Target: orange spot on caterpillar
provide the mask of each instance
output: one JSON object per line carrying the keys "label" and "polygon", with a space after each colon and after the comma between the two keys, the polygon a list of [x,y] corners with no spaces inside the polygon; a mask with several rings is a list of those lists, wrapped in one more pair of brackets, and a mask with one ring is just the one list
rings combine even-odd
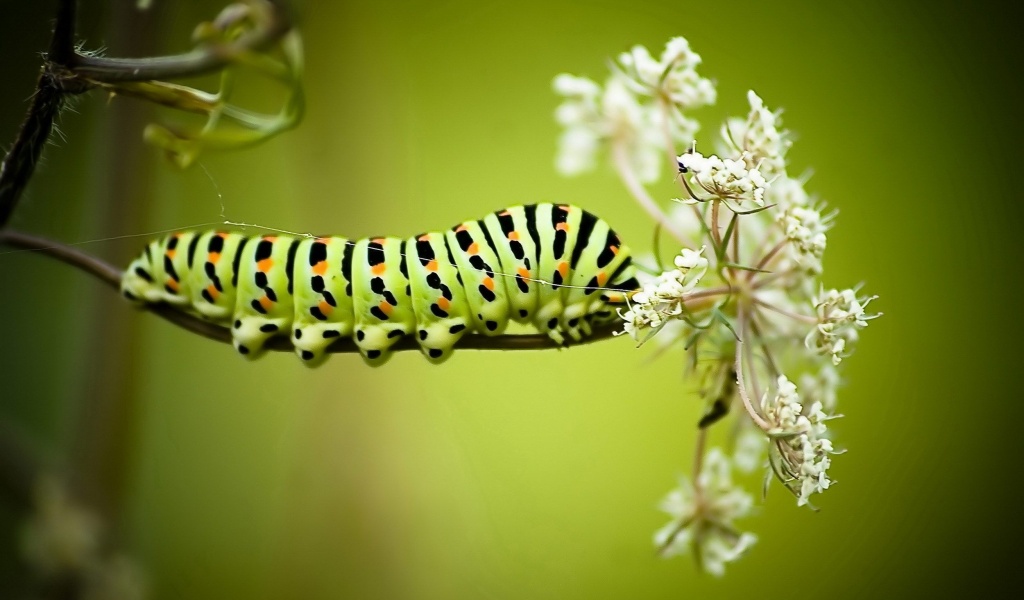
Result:
{"label": "orange spot on caterpillar", "polygon": [[256,266],[259,271],[263,273],[268,273],[274,265],[273,259],[269,258],[258,261]]}
{"label": "orange spot on caterpillar", "polygon": [[508,216],[510,215],[509,211],[505,210],[504,210],[499,213],[498,212],[498,216]]}
{"label": "orange spot on caterpillar", "polygon": [[393,313],[393,306],[386,302],[387,301],[383,301],[379,303],[378,308],[385,314],[389,316]]}
{"label": "orange spot on caterpillar", "polygon": [[270,311],[274,304],[272,300],[267,296],[265,295],[259,299],[260,305],[268,312]]}
{"label": "orange spot on caterpillar", "polygon": [[211,252],[209,253],[208,254],[208,262],[210,262],[214,264],[217,264],[221,256],[221,253],[217,252]]}
{"label": "orange spot on caterpillar", "polygon": [[425,234],[418,237],[417,240],[418,241],[424,242],[429,241],[429,235]]}
{"label": "orange spot on caterpillar", "polygon": [[563,279],[567,278],[568,274],[569,265],[567,261],[562,261],[558,266],[557,271],[562,275]]}
{"label": "orange spot on caterpillar", "polygon": [[468,228],[464,225],[460,225],[456,227],[454,231],[457,232],[466,231],[467,229]]}
{"label": "orange spot on caterpillar", "polygon": [[371,239],[371,242],[374,243],[381,245],[384,245],[387,239],[378,237],[379,238],[375,238]]}
{"label": "orange spot on caterpillar", "polygon": [[174,291],[176,294],[179,290],[179,285],[177,281],[173,279],[168,279],[166,283],[167,287]]}
{"label": "orange spot on caterpillar", "polygon": [[450,304],[449,300],[443,296],[442,296],[437,299],[436,303],[441,310],[448,311]]}
{"label": "orange spot on caterpillar", "polygon": [[479,253],[479,245],[475,242],[471,243],[471,244],[467,250],[468,255],[475,255]]}
{"label": "orange spot on caterpillar", "polygon": [[607,280],[608,274],[604,271],[599,271],[596,277],[599,286],[604,286]]}
{"label": "orange spot on caterpillar", "polygon": [[333,311],[334,307],[332,306],[324,300],[321,300],[318,305],[320,311],[324,316],[329,315]]}
{"label": "orange spot on caterpillar", "polygon": [[525,279],[530,279],[531,275],[530,271],[524,267],[519,267],[517,271],[517,274],[521,277]]}
{"label": "orange spot on caterpillar", "polygon": [[611,245],[613,246],[609,246],[609,250],[615,255],[617,255],[619,251],[619,246]]}
{"label": "orange spot on caterpillar", "polygon": [[386,270],[386,264],[382,262],[372,266],[371,269],[371,273],[378,276],[384,274]]}
{"label": "orange spot on caterpillar", "polygon": [[325,274],[327,270],[327,260],[322,260],[312,267],[312,272],[317,275],[321,275],[321,276]]}
{"label": "orange spot on caterpillar", "polygon": [[519,233],[515,231],[511,231],[507,236],[509,240],[514,241],[518,241],[520,238]]}
{"label": "orange spot on caterpillar", "polygon": [[562,222],[563,223],[558,223],[555,227],[556,230],[568,232],[570,228],[569,227],[568,223]]}
{"label": "orange spot on caterpillar", "polygon": [[277,236],[263,236],[262,239],[266,241],[273,242],[274,242],[278,239]]}
{"label": "orange spot on caterpillar", "polygon": [[206,289],[210,296],[215,299],[219,296],[220,292],[216,289],[215,285],[210,284]]}
{"label": "orange spot on caterpillar", "polygon": [[170,249],[166,251],[166,256],[171,259],[174,259],[176,255],[176,250],[172,249]]}
{"label": "orange spot on caterpillar", "polygon": [[482,280],[482,283],[488,290],[493,291],[495,286],[494,281],[492,278],[488,277]]}
{"label": "orange spot on caterpillar", "polygon": [[431,260],[425,265],[425,269],[430,272],[436,272],[438,269],[438,264],[436,260]]}

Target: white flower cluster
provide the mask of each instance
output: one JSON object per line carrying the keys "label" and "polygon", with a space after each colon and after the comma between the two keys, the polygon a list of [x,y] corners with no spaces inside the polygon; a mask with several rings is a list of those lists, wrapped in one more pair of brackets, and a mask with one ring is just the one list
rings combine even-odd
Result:
{"label": "white flower cluster", "polygon": [[722,136],[734,152],[740,154],[745,153],[748,158],[748,166],[759,165],[762,173],[769,177],[773,177],[783,174],[786,166],[785,155],[792,143],[788,131],[782,129],[780,111],[772,112],[768,110],[759,96],[752,89],[747,95],[750,111],[746,119],[732,118],[723,127]]}
{"label": "white flower cluster", "polygon": [[875,297],[857,297],[856,290],[848,289],[840,291],[831,289],[820,293],[814,300],[818,323],[805,338],[806,347],[822,355],[830,355],[834,365],[838,365],[852,350],[852,344],[859,338],[858,330],[866,327],[869,321],[882,315],[881,313],[871,314],[866,313],[865,309]]}
{"label": "white flower cluster", "polygon": [[[704,156],[695,150],[678,156],[677,161],[684,173],[691,173],[693,181],[711,195],[726,200],[733,200],[739,203],[749,200],[760,206],[764,206],[764,196],[768,183],[757,166],[748,168],[749,153],[744,152],[739,159],[721,158],[716,155]],[[689,199],[683,203],[695,203],[697,200]]]}
{"label": "white flower cluster", "polygon": [[748,515],[753,505],[751,496],[732,484],[730,462],[717,447],[707,453],[695,490],[688,478],[680,478],[678,487],[670,492],[660,504],[660,508],[673,518],[653,535],[654,544],[668,557],[686,553],[696,544],[695,554],[701,568],[716,576],[723,576],[726,563],[736,560],[758,540],[753,534],[738,531],[733,524],[735,520]]}
{"label": "white flower cluster", "polygon": [[784,230],[785,237],[791,242],[788,247],[790,257],[807,272],[816,275],[822,272],[822,257],[827,244],[826,233],[830,227],[833,215],[822,215],[819,210],[810,207],[794,205],[790,207],[778,216],[779,221]]}
{"label": "white flower cluster", "polygon": [[663,95],[674,105],[684,108],[692,108],[713,104],[716,100],[716,91],[711,80],[698,76],[696,69],[701,63],[701,57],[690,49],[688,41],[680,36],[668,41],[660,59],[655,60],[646,48],[639,45],[635,46],[628,52],[620,54],[618,61],[622,71],[634,92],[651,96]]}
{"label": "white flower cluster", "polygon": [[646,183],[656,180],[662,166],[666,143],[689,144],[697,131],[698,123],[684,115],[684,111],[715,103],[716,95],[713,83],[695,72],[701,57],[691,51],[685,38],[670,40],[659,60],[654,59],[646,48],[638,46],[620,56],[617,64],[603,87],[590,79],[561,73],[554,80],[554,90],[565,99],[556,110],[556,121],[565,128],[560,138],[556,166],[564,175],[574,175],[593,169],[597,152],[604,143],[612,145],[613,151],[622,152],[640,181]]}
{"label": "white flower cluster", "polygon": [[649,328],[656,331],[671,320],[685,315],[684,297],[694,289],[708,269],[708,261],[703,255],[704,247],[699,250],[682,249],[680,254],[674,258],[675,269],[664,272],[643,286],[641,290],[631,296],[629,308],[624,312],[619,308],[619,314],[624,322],[624,332],[640,342],[640,333]]}
{"label": "white flower cluster", "polygon": [[827,490],[832,483],[826,472],[831,463],[830,455],[835,453],[831,441],[825,436],[827,429],[825,423],[830,417],[823,412],[821,403],[816,401],[806,407],[801,402],[796,386],[784,376],[778,376],[775,397],[769,402],[767,393],[762,399],[762,410],[771,427],[768,433],[775,439],[771,455],[772,466],[788,486],[795,491],[798,485],[798,505],[807,505],[810,494]]}
{"label": "white flower cluster", "polygon": [[811,203],[811,198],[805,190],[803,181],[782,175],[772,180],[771,186],[766,190],[765,197],[766,202],[775,206],[780,213],[784,213],[794,207],[808,207]]}

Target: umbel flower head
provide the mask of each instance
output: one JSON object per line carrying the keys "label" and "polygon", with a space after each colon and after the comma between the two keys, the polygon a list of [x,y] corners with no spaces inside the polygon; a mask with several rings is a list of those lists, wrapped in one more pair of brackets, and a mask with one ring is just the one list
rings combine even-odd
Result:
{"label": "umbel flower head", "polygon": [[560,139],[560,150],[556,162],[559,171],[566,175],[574,175],[591,170],[596,166],[596,156],[602,146],[608,146],[616,160],[626,165],[643,182],[653,182],[658,178],[664,162],[666,144],[688,144],[698,129],[698,123],[685,114],[689,111],[715,102],[716,94],[713,82],[696,74],[701,57],[691,51],[685,38],[673,38],[666,46],[659,59],[654,59],[646,48],[638,46],[620,55],[603,85],[587,78],[562,73],[554,79],[554,91],[564,98],[556,111],[556,119],[565,129]]}
{"label": "umbel flower head", "polygon": [[[859,287],[842,289],[825,284],[825,260],[829,233],[838,215],[805,189],[809,176],[791,173],[787,158],[793,137],[782,125],[780,110],[772,110],[754,90],[746,94],[747,113],[724,122],[713,153],[698,152],[695,135],[700,126],[689,113],[716,100],[713,83],[696,72],[701,61],[683,38],[674,38],[657,59],[640,45],[618,56],[605,83],[563,74],[555,78],[555,89],[563,99],[555,114],[563,129],[557,162],[562,173],[573,175],[597,167],[596,155],[606,149],[625,187],[661,231],[673,236],[682,248],[667,269],[652,266],[641,288],[628,296],[628,306],[620,310],[622,332],[642,345],[654,337],[661,353],[675,345],[682,350],[707,411],[698,424],[696,469],[661,504],[674,519],[657,533],[654,540],[666,556],[692,551],[702,568],[718,574],[750,546],[754,538],[733,528],[732,521],[750,511],[749,496],[734,486],[728,476],[731,463],[744,470],[762,468],[795,496],[797,506],[810,505],[810,498],[833,487],[830,468],[836,452],[827,427],[837,403],[841,364],[849,358],[862,331],[878,315],[867,312],[875,297],[862,294]],[[744,419],[732,432],[742,432],[734,459],[714,449],[702,457],[708,427],[726,418]],[[681,193],[673,210],[665,211],[644,185],[657,182],[666,163],[678,165],[673,175]]]}
{"label": "umbel flower head", "polygon": [[670,492],[661,502],[660,509],[670,515],[671,520],[654,534],[654,544],[665,558],[692,552],[699,568],[717,576],[724,575],[725,564],[741,557],[757,540],[754,534],[738,531],[733,522],[749,514],[753,505],[752,497],[731,483],[731,463],[719,449],[714,448],[705,456],[703,468],[694,485],[687,477],[680,478],[678,487]]}

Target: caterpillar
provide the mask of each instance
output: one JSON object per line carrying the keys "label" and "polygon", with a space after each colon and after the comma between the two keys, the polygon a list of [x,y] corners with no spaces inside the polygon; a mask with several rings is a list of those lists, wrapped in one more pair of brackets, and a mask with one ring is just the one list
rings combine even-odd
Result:
{"label": "caterpillar", "polygon": [[425,356],[432,362],[444,362],[455,344],[467,331],[500,336],[511,320],[530,325],[559,343],[591,334],[591,325],[615,320],[615,306],[626,302],[627,293],[639,287],[629,251],[605,221],[576,206],[545,203],[508,208],[458,225],[446,231],[424,233],[410,238],[376,237],[353,240],[342,237],[249,236],[227,231],[182,231],[150,242],[122,275],[121,294],[134,304],[163,303],[230,328],[235,349],[250,359],[261,355],[265,341],[276,335],[290,335],[297,354],[309,366],[323,363],[328,346],[338,338],[352,336],[366,362],[376,366],[388,360],[390,347],[402,336],[415,335]]}

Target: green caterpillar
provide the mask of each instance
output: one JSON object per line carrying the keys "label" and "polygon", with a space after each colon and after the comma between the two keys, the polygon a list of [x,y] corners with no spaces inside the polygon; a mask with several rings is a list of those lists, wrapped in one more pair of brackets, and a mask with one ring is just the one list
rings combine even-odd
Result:
{"label": "green caterpillar", "polygon": [[269,337],[289,334],[298,355],[310,366],[322,363],[328,346],[337,338],[351,336],[369,364],[380,365],[388,358],[390,347],[402,336],[415,335],[424,353],[431,362],[443,362],[462,335],[471,330],[486,335],[501,335],[510,321],[530,324],[559,343],[591,334],[590,325],[615,320],[615,309],[638,284],[629,251],[605,221],[573,205],[539,204],[509,208],[454,227],[450,231],[426,233],[407,239],[380,237],[351,240],[339,237],[246,236],[238,233],[185,231],[151,242],[123,274],[121,293],[133,303],[165,303],[231,328],[234,346],[245,357],[258,357]]}

